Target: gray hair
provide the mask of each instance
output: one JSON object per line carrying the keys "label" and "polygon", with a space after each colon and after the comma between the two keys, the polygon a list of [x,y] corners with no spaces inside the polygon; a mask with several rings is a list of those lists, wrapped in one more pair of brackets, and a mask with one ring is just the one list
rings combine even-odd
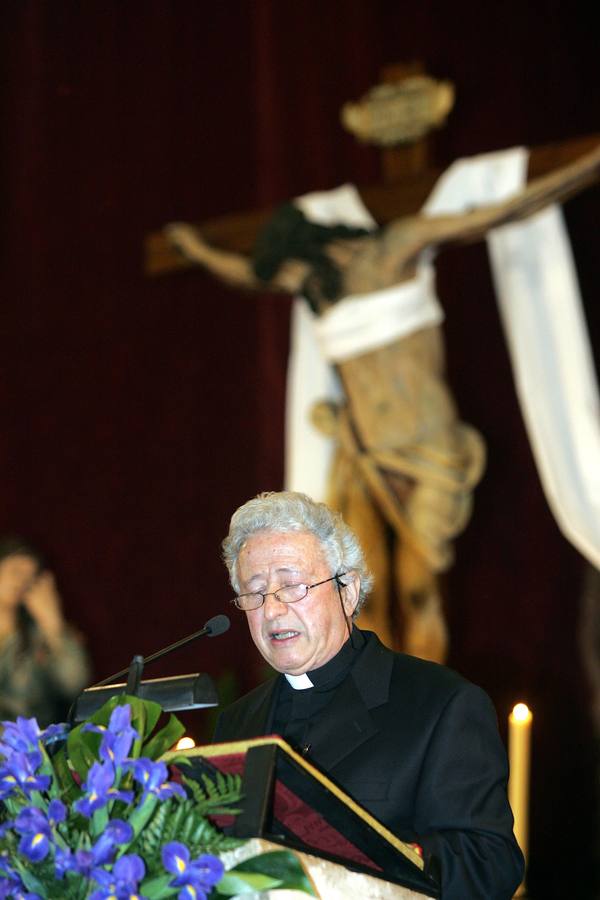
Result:
{"label": "gray hair", "polygon": [[323,503],[314,501],[304,493],[284,491],[280,492],[263,492],[244,504],[235,511],[231,519],[229,533],[222,543],[223,558],[229,572],[230,581],[234,591],[239,592],[239,584],[237,572],[237,560],[243,545],[255,532],[270,531],[276,533],[303,532],[313,534],[320,542],[332,573],[355,572],[359,575],[361,584],[359,599],[353,617],[358,615],[372,586],[373,577],[367,567],[362,549],[356,536],[340,515]]}

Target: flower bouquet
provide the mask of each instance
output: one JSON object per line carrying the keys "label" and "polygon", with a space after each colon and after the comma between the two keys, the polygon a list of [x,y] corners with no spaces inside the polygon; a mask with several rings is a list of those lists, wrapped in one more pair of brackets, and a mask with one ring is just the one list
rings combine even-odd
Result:
{"label": "flower bouquet", "polygon": [[111,698],[90,720],[70,730],[67,725],[53,725],[42,732],[33,718],[0,723],[0,898],[83,900],[159,900],[170,897],[186,900],[229,897],[277,888],[300,890],[315,895],[297,858],[285,849],[255,857],[226,872],[220,854],[244,842],[226,835],[210,819],[210,815],[236,814],[243,799],[240,776],[216,773],[214,780],[204,775],[202,784],[184,776],[186,757],[177,758],[178,780],[159,757],[173,747],[185,729],[174,715],[159,729],[160,705],[123,695]]}

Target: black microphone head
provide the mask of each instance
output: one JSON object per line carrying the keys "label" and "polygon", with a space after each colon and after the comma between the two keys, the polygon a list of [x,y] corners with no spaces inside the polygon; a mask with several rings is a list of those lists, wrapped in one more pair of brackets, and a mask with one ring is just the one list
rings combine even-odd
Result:
{"label": "black microphone head", "polygon": [[217,636],[227,631],[230,627],[230,619],[225,615],[221,614],[211,618],[206,624],[205,626],[208,630],[206,635],[210,637]]}

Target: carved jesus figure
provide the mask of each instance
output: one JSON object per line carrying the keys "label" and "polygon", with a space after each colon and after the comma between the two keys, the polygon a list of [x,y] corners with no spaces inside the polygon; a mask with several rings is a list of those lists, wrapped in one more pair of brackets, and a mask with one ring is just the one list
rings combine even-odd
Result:
{"label": "carved jesus figure", "polygon": [[[434,324],[335,364],[346,396],[342,405],[320,404],[312,417],[317,426],[337,438],[337,454],[330,476],[329,503],[340,510],[363,544],[380,586],[359,624],[374,629],[384,642],[418,656],[443,662],[448,647],[438,577],[453,561],[452,539],[465,527],[470,515],[473,490],[484,469],[485,447],[478,431],[460,421],[445,376],[444,349],[440,326]],[[425,253],[451,244],[481,241],[491,229],[529,217],[551,203],[562,201],[596,179],[600,168],[600,147],[576,161],[532,182],[508,201],[460,214],[430,217],[419,214],[398,219],[375,231],[310,223],[293,203],[282,207],[261,232],[251,258],[210,246],[195,227],[177,222],[164,229],[170,241],[185,255],[234,287],[304,296],[320,317],[345,297],[375,293],[416,279]],[[399,642],[388,602],[390,580],[394,583],[404,632]],[[390,558],[388,537],[390,525],[396,541]]]}

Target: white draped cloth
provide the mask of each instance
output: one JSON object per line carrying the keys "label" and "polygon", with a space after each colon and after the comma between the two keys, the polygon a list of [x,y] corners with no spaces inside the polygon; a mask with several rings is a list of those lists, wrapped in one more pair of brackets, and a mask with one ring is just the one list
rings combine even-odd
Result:
{"label": "white draped cloth", "polygon": [[[560,209],[554,206],[520,223],[494,229],[487,238],[497,298],[511,357],[518,397],[545,494],[561,531],[586,558],[600,569],[600,405],[594,367],[571,250]],[[313,316],[304,300],[294,303],[288,381],[286,452],[286,486],[292,490],[303,490],[317,498],[324,498],[334,442],[318,433],[309,422],[309,410],[315,400],[340,398],[341,391],[330,363],[356,356],[431,324],[440,324],[444,317],[435,295],[434,274],[429,253],[425,253],[415,280],[362,297],[345,298],[323,317]],[[518,148],[456,161],[439,180],[422,212],[426,215],[452,214],[502,201],[520,190],[526,181],[527,151]],[[305,196],[296,202],[308,217],[325,224],[343,223],[371,227],[375,225],[353,185],[345,185],[333,191]]]}

